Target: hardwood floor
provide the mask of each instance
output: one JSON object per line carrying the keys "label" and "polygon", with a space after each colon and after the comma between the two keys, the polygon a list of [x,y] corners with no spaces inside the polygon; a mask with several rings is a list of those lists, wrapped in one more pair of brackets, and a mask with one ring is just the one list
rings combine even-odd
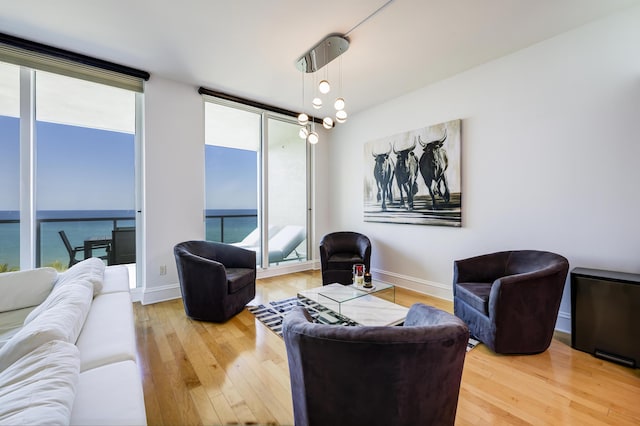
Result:
{"label": "hardwood floor", "polygon": [[[293,424],[292,406],[286,353],[283,340],[266,328],[246,310],[224,324],[218,324],[194,321],[186,318],[181,299],[151,305],[134,304],[139,364],[143,379],[147,417],[149,425]],[[456,421],[457,425],[515,424],[640,425],[640,369],[632,369],[597,359],[588,354],[571,349],[567,336],[557,335],[547,352],[531,356],[499,356],[481,344],[466,355]],[[321,285],[320,272],[314,271],[258,280],[256,303],[292,297],[299,290]],[[396,302],[406,307],[418,301],[452,312],[452,302],[397,288]]]}

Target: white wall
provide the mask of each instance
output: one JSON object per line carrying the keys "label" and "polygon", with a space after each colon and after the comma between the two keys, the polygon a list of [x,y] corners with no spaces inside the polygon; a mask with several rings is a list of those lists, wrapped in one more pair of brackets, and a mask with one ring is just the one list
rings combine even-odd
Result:
{"label": "white wall", "polygon": [[[144,166],[144,189],[143,221],[145,241],[143,304],[175,297],[179,297],[177,272],[173,251],[175,243],[191,239],[202,239],[204,234],[204,110],[202,98],[194,86],[178,83],[153,75],[145,87],[145,129],[143,155]],[[166,266],[166,275],[160,275],[160,266]]]}
{"label": "white wall", "polygon": [[[569,258],[571,268],[580,266],[640,273],[640,166],[640,8],[634,8],[548,40],[353,116],[347,124],[338,128],[332,138],[325,175],[329,185],[330,230],[350,229],[368,234],[373,244],[372,269],[380,278],[435,295],[451,298],[452,260],[494,251],[513,249],[539,249],[557,252]],[[363,166],[353,158],[362,158],[363,144],[374,139],[458,118],[462,119],[462,154],[463,228],[371,223],[363,221]],[[558,326],[561,330],[569,330],[570,301],[567,281]]]}

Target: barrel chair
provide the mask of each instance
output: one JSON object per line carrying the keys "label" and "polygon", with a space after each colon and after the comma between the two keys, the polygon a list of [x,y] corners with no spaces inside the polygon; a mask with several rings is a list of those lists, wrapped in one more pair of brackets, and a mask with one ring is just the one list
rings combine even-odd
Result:
{"label": "barrel chair", "polygon": [[174,251],[185,312],[191,318],[198,320],[216,322],[224,322],[243,310],[247,303],[255,297],[256,265],[256,252],[231,245],[213,242],[193,240],[180,243],[174,247]]}
{"label": "barrel chair", "polygon": [[339,283],[347,285],[352,283],[352,268],[354,264],[360,263],[365,265],[366,271],[370,271],[371,245],[369,238],[362,234],[356,232],[344,231],[330,233],[324,236],[320,242],[319,246],[323,285],[335,283]]}
{"label": "barrel chair", "polygon": [[283,333],[288,358],[295,426],[330,425],[454,425],[469,331],[463,321],[451,314],[432,307],[417,303],[411,307],[402,326],[377,327],[373,326],[339,326],[313,323],[309,314],[303,307],[296,307],[284,318]]}
{"label": "barrel chair", "polygon": [[569,266],[567,259],[561,255],[545,251],[527,250],[497,252],[455,261],[453,284],[455,314],[467,323],[471,334],[495,352],[503,354],[533,354],[545,351],[549,346],[553,335]]}

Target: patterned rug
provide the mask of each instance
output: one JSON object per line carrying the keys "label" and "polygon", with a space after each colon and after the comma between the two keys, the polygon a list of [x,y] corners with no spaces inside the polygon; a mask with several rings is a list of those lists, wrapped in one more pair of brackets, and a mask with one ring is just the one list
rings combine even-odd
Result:
{"label": "patterned rug", "polygon": [[[285,315],[295,306],[302,306],[306,308],[315,322],[334,325],[353,326],[357,326],[357,323],[325,307],[314,301],[307,298],[292,297],[283,300],[271,302],[255,306],[249,306],[248,309],[254,316],[280,337],[282,337],[282,323]],[[474,338],[470,338],[467,347],[467,352],[476,347],[480,342]]]}

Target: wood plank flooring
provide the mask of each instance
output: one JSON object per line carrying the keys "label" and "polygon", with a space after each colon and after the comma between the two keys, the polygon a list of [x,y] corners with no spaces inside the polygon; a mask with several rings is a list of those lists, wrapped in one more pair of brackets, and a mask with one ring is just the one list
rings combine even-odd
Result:
{"label": "wood plank flooring", "polygon": [[[139,364],[143,381],[148,425],[197,425],[248,424],[293,425],[292,406],[286,353],[283,340],[265,327],[246,310],[223,325],[189,320],[183,310],[182,301],[178,299],[152,305],[134,304]],[[640,425],[640,369],[632,369],[597,359],[588,354],[571,349],[567,336],[558,333],[547,352],[531,356],[499,356],[481,344],[466,356],[456,421],[456,425]],[[322,285],[318,270],[258,280],[256,302],[261,303],[293,296],[297,291]],[[397,288],[396,303],[406,306],[419,301],[452,312],[452,302]]]}

